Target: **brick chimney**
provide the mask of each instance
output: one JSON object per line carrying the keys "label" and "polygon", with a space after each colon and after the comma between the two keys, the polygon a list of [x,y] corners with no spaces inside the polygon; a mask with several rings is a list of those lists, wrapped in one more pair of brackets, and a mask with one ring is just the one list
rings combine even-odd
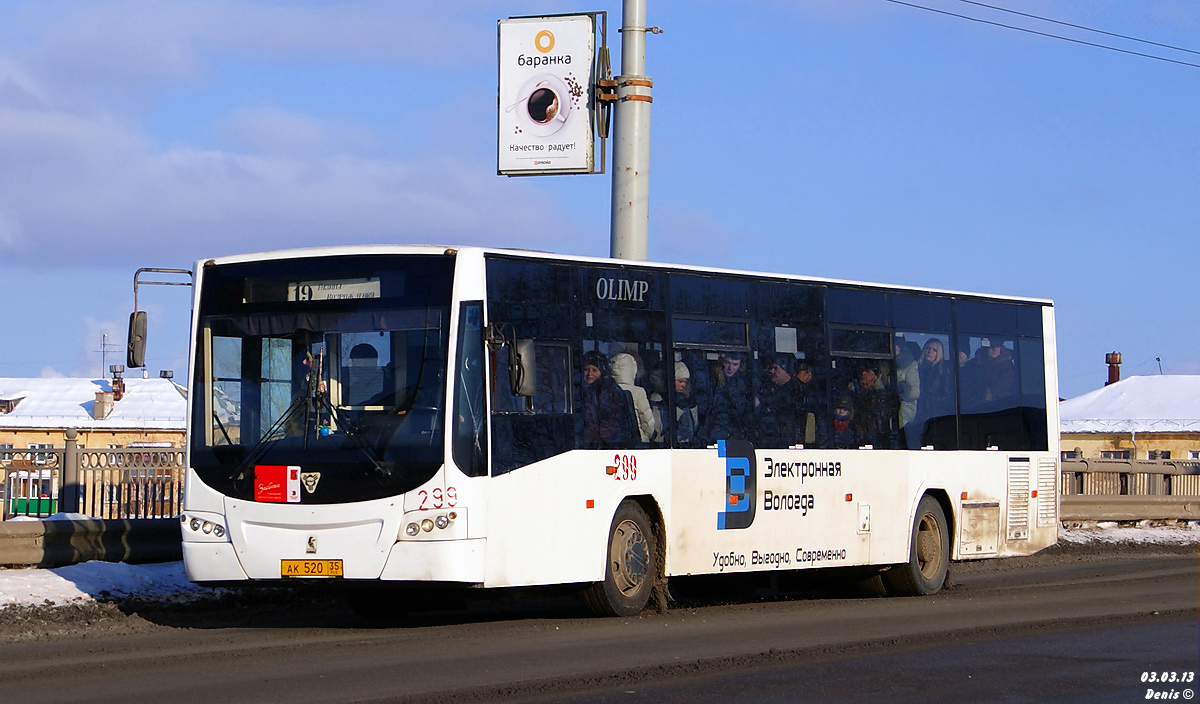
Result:
{"label": "brick chimney", "polygon": [[111,384],[113,391],[113,401],[117,402],[122,399],[125,391],[125,383],[122,377],[125,370],[125,365],[115,364],[110,366],[110,371],[113,377]]}
{"label": "brick chimney", "polygon": [[1107,386],[1120,381],[1120,371],[1119,366],[1122,362],[1122,355],[1118,352],[1106,353],[1106,364],[1108,364],[1108,379],[1105,385]]}
{"label": "brick chimney", "polygon": [[102,420],[106,419],[113,409],[114,403],[114,394],[111,392],[96,392],[92,415],[95,420]]}

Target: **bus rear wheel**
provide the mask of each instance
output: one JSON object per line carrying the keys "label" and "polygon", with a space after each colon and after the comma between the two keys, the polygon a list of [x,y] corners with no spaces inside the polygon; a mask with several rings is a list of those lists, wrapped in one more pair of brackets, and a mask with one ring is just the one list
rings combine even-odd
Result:
{"label": "bus rear wheel", "polygon": [[657,568],[657,548],[650,522],[644,511],[635,501],[625,500],[619,505],[610,528],[604,581],[589,586],[584,592],[584,599],[594,613],[607,616],[631,616],[641,612],[647,605],[653,590]]}
{"label": "bus rear wheel", "polygon": [[935,594],[941,590],[948,573],[950,552],[949,533],[944,512],[939,502],[927,494],[919,502],[913,528],[908,562],[891,568],[883,574],[889,593],[904,596],[925,596]]}

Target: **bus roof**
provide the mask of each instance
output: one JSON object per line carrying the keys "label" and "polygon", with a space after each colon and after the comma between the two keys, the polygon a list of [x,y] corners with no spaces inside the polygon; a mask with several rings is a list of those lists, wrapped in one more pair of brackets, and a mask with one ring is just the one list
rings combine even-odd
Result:
{"label": "bus roof", "polygon": [[466,251],[478,251],[485,255],[495,255],[566,263],[613,267],[644,267],[665,270],[740,276],[807,283],[844,285],[896,291],[906,291],[1024,302],[1053,306],[1051,299],[995,294],[916,286],[840,279],[808,275],[752,271],[702,266],[559,254],[533,250],[470,246],[436,245],[355,245],[302,248],[233,255],[201,260],[197,264],[197,272],[204,266],[284,259],[339,256],[401,254],[450,254]]}

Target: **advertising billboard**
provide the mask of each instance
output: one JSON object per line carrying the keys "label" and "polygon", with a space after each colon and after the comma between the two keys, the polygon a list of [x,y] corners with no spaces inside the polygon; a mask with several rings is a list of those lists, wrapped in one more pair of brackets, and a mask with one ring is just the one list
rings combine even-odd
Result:
{"label": "advertising billboard", "polygon": [[498,173],[509,175],[531,175],[593,172],[595,168],[595,146],[591,97],[596,46],[595,16],[588,14],[545,17],[510,18],[499,23]]}

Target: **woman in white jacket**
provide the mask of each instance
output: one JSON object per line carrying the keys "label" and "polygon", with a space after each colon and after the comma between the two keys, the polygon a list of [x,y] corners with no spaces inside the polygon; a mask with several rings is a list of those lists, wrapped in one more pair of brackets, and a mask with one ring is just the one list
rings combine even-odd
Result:
{"label": "woman in white jacket", "polygon": [[648,399],[645,390],[634,383],[637,370],[637,361],[627,353],[620,353],[613,356],[610,364],[613,378],[622,389],[629,391],[632,397],[642,443],[648,443],[655,434],[656,430],[656,422]]}

